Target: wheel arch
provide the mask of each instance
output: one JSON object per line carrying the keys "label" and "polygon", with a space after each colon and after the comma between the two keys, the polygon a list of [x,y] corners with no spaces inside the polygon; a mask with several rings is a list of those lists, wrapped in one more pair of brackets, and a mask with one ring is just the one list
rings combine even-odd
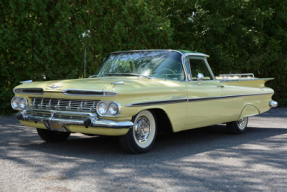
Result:
{"label": "wheel arch", "polygon": [[[157,127],[158,125],[157,130],[159,132],[165,132],[167,133],[174,132],[173,129],[170,119],[167,114],[163,109],[157,108],[151,108],[147,109],[142,109],[144,110],[148,110],[152,112],[155,116]],[[134,120],[137,115],[137,114],[133,116],[132,121],[134,121]]]}
{"label": "wheel arch", "polygon": [[155,114],[158,128],[158,132],[164,132],[168,133],[173,132],[173,128],[170,120],[166,112],[162,109],[156,108],[152,108],[154,109],[148,109],[150,110]]}
{"label": "wheel arch", "polygon": [[260,114],[260,111],[259,110],[255,105],[251,104],[246,104],[242,109],[240,114],[238,118],[238,120],[244,118],[244,117],[248,117]]}

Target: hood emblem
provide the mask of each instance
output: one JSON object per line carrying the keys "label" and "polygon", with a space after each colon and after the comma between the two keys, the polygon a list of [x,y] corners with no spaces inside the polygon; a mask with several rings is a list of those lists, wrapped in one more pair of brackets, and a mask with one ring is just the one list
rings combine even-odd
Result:
{"label": "hood emblem", "polygon": [[123,85],[125,83],[123,81],[119,81],[119,82],[110,83],[113,85]]}
{"label": "hood emblem", "polygon": [[48,86],[47,90],[53,90],[51,89],[56,90],[62,90],[59,88],[63,86],[59,86],[58,84],[52,84]]}

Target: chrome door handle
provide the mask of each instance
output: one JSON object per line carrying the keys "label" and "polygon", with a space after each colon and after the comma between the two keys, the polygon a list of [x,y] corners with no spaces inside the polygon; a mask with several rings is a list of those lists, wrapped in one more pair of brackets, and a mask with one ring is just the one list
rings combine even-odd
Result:
{"label": "chrome door handle", "polygon": [[219,85],[216,87],[223,88],[225,87],[223,85]]}

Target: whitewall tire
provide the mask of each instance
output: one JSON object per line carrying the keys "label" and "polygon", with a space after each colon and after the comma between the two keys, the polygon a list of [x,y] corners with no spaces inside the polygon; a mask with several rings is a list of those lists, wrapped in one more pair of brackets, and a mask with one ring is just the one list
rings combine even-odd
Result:
{"label": "whitewall tire", "polygon": [[242,133],[246,130],[248,122],[248,117],[244,117],[244,118],[237,120],[239,121],[234,121],[226,124],[227,126],[228,131],[233,134],[240,134]]}
{"label": "whitewall tire", "polygon": [[154,114],[152,111],[144,110],[139,113],[138,113],[134,119],[134,124],[133,128],[131,128],[125,136],[120,137],[120,143],[124,150],[129,153],[134,153],[134,154],[147,152],[151,149],[155,141],[157,130],[156,119]]}

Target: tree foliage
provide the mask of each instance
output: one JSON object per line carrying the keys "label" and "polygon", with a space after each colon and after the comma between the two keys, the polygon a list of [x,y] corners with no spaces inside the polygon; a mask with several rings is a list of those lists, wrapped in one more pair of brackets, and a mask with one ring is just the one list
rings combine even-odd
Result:
{"label": "tree foliage", "polygon": [[10,100],[13,96],[12,90],[20,81],[29,79],[36,80],[41,80],[41,75],[45,74],[48,80],[54,79],[83,78],[83,72],[84,50],[86,46],[87,61],[88,65],[87,70],[88,75],[93,74],[96,68],[107,54],[112,51],[132,49],[163,48],[170,48],[171,34],[170,22],[165,19],[166,12],[156,1],[132,0],[108,0],[104,1],[96,0],[91,1],[87,0],[71,0],[57,1],[47,0],[39,1],[17,0],[2,0],[0,3],[0,44],[0,62],[1,68],[0,77],[1,81],[0,104],[0,114],[5,114],[10,108]]}
{"label": "tree foliage", "polygon": [[193,0],[189,1],[185,0],[180,1],[172,0],[166,0],[166,7],[168,7],[168,18],[171,22],[171,26],[174,31],[172,38],[173,42],[173,48],[182,48],[210,54],[209,62],[215,74],[226,73],[244,73],[253,72],[256,77],[273,77],[276,79],[267,83],[267,86],[271,86],[275,91],[274,99],[279,101],[279,106],[287,106],[287,57],[286,53],[287,47],[287,0],[280,1],[278,0],[273,1],[263,0],[259,1],[255,0]]}
{"label": "tree foliage", "polygon": [[0,114],[7,114],[10,110],[10,100],[13,95],[12,90],[21,80],[41,80],[41,75],[45,74],[48,80],[54,79],[83,78],[84,49],[86,49],[87,61],[87,75],[92,74],[107,54],[113,51],[135,49],[158,49],[162,48],[175,49],[186,49],[210,54],[209,62],[215,74],[224,73],[235,73],[254,72],[256,77],[275,77],[275,80],[268,83],[276,92],[274,99],[279,101],[280,106],[287,106],[287,58],[286,54],[287,46],[287,1],[249,0],[164,0],[160,1],[150,0],[65,0],[61,1],[45,0],[40,1],[30,0],[1,0],[0,5],[0,72]]}

